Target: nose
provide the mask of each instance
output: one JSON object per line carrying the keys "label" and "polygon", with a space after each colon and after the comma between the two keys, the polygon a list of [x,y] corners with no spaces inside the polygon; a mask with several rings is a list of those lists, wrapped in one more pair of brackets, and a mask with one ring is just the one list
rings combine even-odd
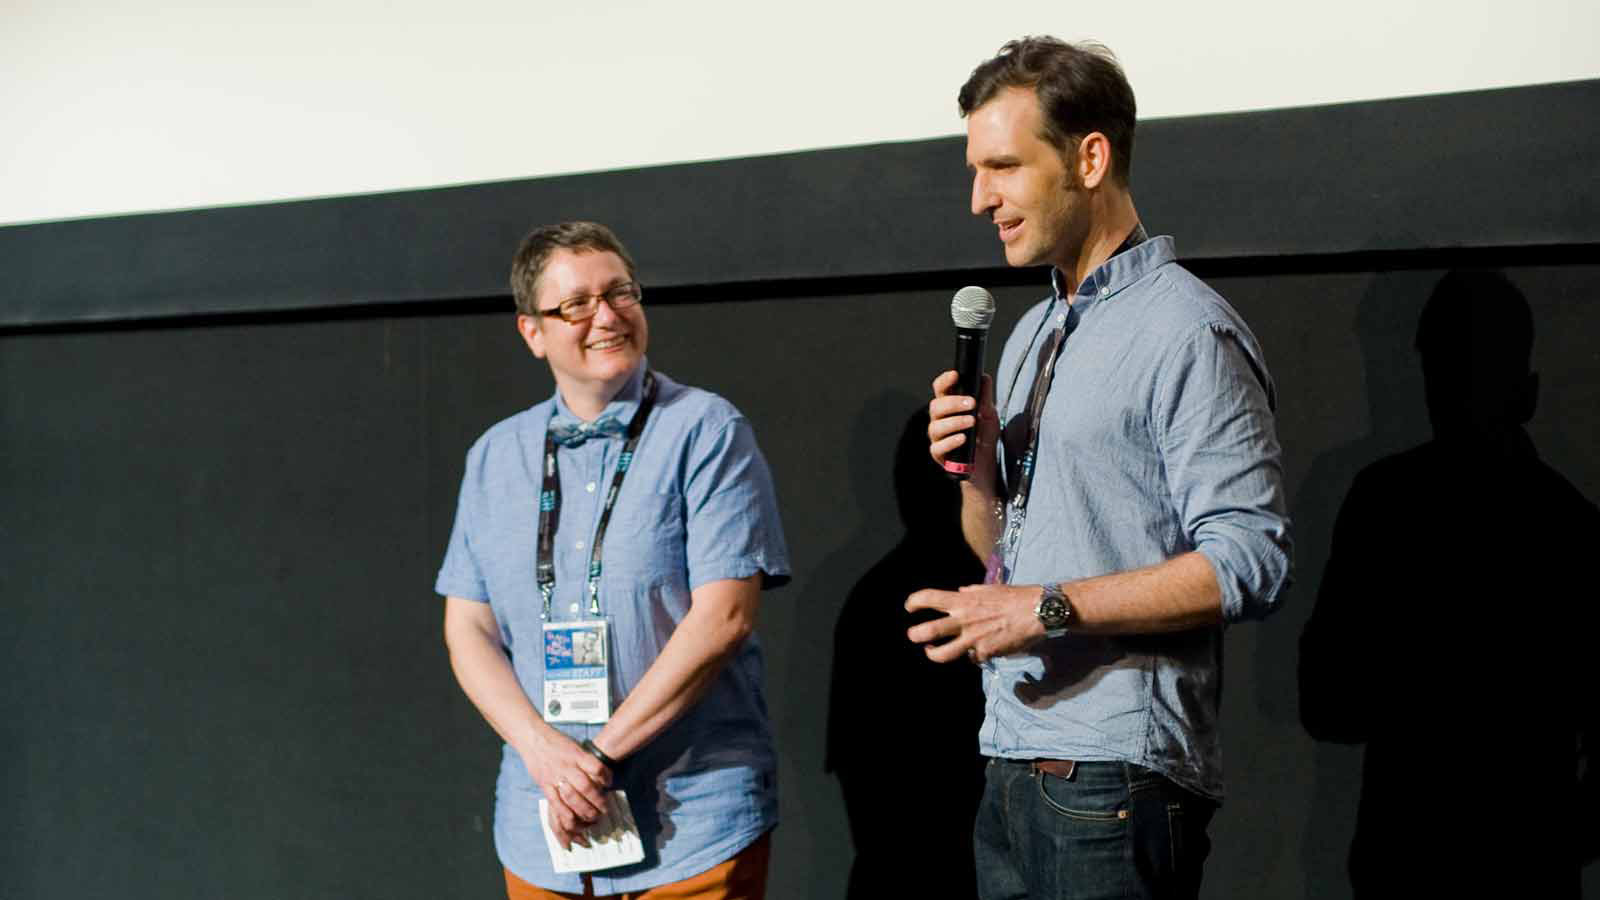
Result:
{"label": "nose", "polygon": [[973,215],[988,218],[993,210],[999,206],[998,199],[995,195],[988,176],[984,171],[976,171],[973,175],[972,191],[970,201],[970,210]]}
{"label": "nose", "polygon": [[602,294],[596,306],[592,324],[608,327],[616,322],[620,317]]}

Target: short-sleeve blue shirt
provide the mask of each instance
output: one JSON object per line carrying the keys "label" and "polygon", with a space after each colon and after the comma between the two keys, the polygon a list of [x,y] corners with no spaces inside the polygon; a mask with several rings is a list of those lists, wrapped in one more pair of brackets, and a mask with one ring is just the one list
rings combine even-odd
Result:
{"label": "short-sleeve blue shirt", "polygon": [[[611,637],[611,693],[614,707],[630,693],[689,610],[692,590],[713,581],[764,573],[766,587],[788,581],[790,567],[770,473],[748,422],[726,399],[656,374],[660,389],[616,502],[604,541],[599,600]],[[595,893],[636,891],[694,876],[730,858],[777,824],[776,760],[762,686],[762,652],[751,635],[696,705],[622,765],[618,785],[628,794],[647,852],[642,863],[593,873]],[[550,422],[578,422],[557,395],[490,428],[469,450],[453,533],[435,586],[439,594],[490,603],[521,688],[537,705],[543,693],[541,600],[535,570],[545,432]],[[589,619],[586,599],[590,546],[624,439],[598,437],[558,452],[562,502],[555,537],[553,621]],[[554,873],[538,819],[540,792],[510,745],[504,749],[496,793],[495,838],[501,862],[520,878],[550,890],[582,892],[578,875]],[[630,423],[641,402],[643,365],[603,413]],[[598,733],[601,726],[561,724],[559,730],[578,741]]]}

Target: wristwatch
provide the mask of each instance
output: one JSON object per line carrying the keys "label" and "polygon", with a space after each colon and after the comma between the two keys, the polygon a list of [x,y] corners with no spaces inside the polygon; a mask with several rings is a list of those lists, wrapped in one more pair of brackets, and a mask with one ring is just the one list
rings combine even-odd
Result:
{"label": "wristwatch", "polygon": [[580,745],[581,749],[593,756],[608,768],[614,771],[619,768],[619,763],[603,751],[590,739],[584,739]]}
{"label": "wristwatch", "polygon": [[1040,598],[1033,611],[1045,629],[1046,638],[1058,638],[1068,633],[1068,626],[1073,614],[1068,599],[1057,584],[1044,584],[1042,588]]}

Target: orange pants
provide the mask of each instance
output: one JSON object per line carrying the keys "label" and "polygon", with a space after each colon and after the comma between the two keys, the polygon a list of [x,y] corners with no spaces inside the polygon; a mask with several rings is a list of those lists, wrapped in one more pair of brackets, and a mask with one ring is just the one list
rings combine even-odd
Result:
{"label": "orange pants", "polygon": [[[618,900],[764,900],[770,855],[771,831],[728,860],[707,871],[683,880],[638,891],[601,896]],[[596,897],[589,876],[583,875],[584,892],[580,894],[552,891],[532,885],[506,870],[505,875],[509,900],[583,900]]]}

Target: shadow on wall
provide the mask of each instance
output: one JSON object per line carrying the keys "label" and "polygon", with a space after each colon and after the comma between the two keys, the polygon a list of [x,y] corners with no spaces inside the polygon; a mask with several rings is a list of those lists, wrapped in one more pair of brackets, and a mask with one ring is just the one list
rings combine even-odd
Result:
{"label": "shadow on wall", "polygon": [[[1361,432],[1315,456],[1292,498],[1296,580],[1283,608],[1257,638],[1257,673],[1293,672],[1299,661],[1294,636],[1308,620],[1326,562],[1338,507],[1358,471],[1374,459],[1426,440],[1427,430],[1420,402],[1422,387],[1412,348],[1416,322],[1436,274],[1403,269],[1373,273],[1360,295],[1351,325],[1359,350],[1359,369],[1342,366],[1318,373],[1326,391],[1348,390],[1365,399]],[[1309,765],[1312,782],[1298,862],[1304,873],[1304,900],[1350,900],[1344,852],[1354,827],[1357,797],[1350,787],[1359,783],[1361,764],[1358,746],[1315,744]],[[1299,698],[1292,678],[1257,679],[1265,716],[1283,719],[1287,728],[1299,729]],[[1306,392],[1300,403],[1313,406],[1324,400]],[[1218,844],[1223,855],[1233,852],[1228,844]],[[1339,359],[1336,354],[1324,350],[1322,359]],[[1248,733],[1248,725],[1233,735]]]}
{"label": "shadow on wall", "polygon": [[904,533],[896,545],[851,587],[837,623],[828,720],[827,767],[840,781],[856,855],[849,874],[849,900],[903,896],[975,897],[971,831],[983,783],[977,736],[984,709],[979,669],[962,661],[943,665],[928,661],[922,649],[906,638],[906,629],[932,615],[926,610],[914,616],[903,608],[907,595],[922,588],[952,589],[982,581],[983,568],[962,539],[959,522],[960,496],[956,483],[934,464],[927,451],[928,412],[921,406],[906,424],[894,453],[894,486]]}
{"label": "shadow on wall", "polygon": [[[1299,675],[1301,720],[1318,741],[1364,745],[1359,803],[1348,858],[1349,879],[1355,898],[1432,895],[1578,897],[1581,866],[1600,852],[1600,835],[1589,813],[1598,798],[1592,763],[1597,737],[1596,675],[1580,659],[1594,647],[1595,591],[1583,568],[1600,540],[1600,511],[1539,458],[1524,429],[1537,405],[1539,378],[1530,370],[1533,318],[1525,297],[1499,272],[1450,272],[1436,284],[1415,329],[1432,440],[1369,465],[1356,476],[1335,523],[1314,611],[1302,636]],[[1331,773],[1319,771],[1319,791]]]}

